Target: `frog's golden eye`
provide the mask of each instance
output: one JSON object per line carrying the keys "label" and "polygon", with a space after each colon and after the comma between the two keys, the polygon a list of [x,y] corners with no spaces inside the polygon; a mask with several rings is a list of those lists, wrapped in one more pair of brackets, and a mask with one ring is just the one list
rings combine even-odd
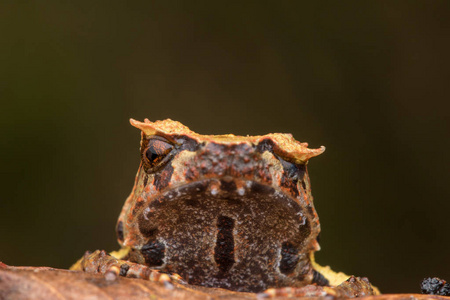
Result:
{"label": "frog's golden eye", "polygon": [[149,140],[143,153],[143,159],[151,169],[156,166],[162,162],[167,155],[171,152],[174,147],[170,142],[162,138],[153,138]]}

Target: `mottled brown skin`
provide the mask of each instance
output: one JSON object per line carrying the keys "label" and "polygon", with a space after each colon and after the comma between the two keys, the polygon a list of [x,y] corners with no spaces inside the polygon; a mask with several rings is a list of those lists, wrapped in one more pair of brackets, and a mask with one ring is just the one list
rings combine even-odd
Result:
{"label": "mottled brown skin", "polygon": [[[349,277],[341,273],[334,273],[326,267],[321,267],[314,262],[313,252],[320,249],[317,239],[320,229],[318,217],[313,204],[307,168],[308,159],[322,153],[325,148],[307,149],[308,144],[298,142],[289,134],[272,134],[248,137],[230,135],[214,136],[201,135],[191,131],[181,123],[170,120],[139,122],[131,119],[131,124],[142,130],[141,151],[141,162],[132,192],[126,201],[119,218],[117,227],[118,241],[124,249],[109,260],[104,254],[100,260],[98,254],[87,255],[72,268],[90,271],[105,270],[105,265],[110,263],[120,270],[120,275],[127,275],[129,266],[145,269],[145,275],[155,270],[171,274],[179,274],[187,283],[209,287],[220,287],[236,291],[261,292],[269,288],[317,286],[335,286]],[[365,290],[361,294],[373,292],[370,285],[364,282]]]}

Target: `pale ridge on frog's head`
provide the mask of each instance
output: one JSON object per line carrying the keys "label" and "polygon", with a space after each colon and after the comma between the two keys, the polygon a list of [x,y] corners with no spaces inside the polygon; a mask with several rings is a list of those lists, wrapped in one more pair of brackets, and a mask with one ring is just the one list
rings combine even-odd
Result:
{"label": "pale ridge on frog's head", "polygon": [[256,144],[260,141],[270,137],[275,143],[276,151],[286,159],[296,163],[303,163],[311,158],[322,154],[325,150],[325,146],[315,149],[308,148],[308,143],[302,143],[295,140],[291,134],[276,133],[259,136],[236,136],[232,134],[222,135],[201,135],[191,130],[186,126],[179,122],[168,119],[152,122],[147,119],[144,120],[144,122],[140,122],[131,118],[130,121],[131,125],[141,130],[146,136],[159,135],[170,138],[173,135],[187,135],[199,142],[208,141],[214,141],[224,143],[236,143],[244,141],[252,142]]}
{"label": "pale ridge on frog's head", "polygon": [[151,122],[146,119],[143,123],[132,119],[130,123],[141,130],[141,161],[133,190],[122,209],[117,228],[120,244],[131,248],[130,260],[169,272],[177,273],[189,283],[212,287],[221,287],[233,290],[258,292],[270,287],[292,286],[310,284],[316,277],[311,260],[312,253],[320,249],[317,239],[320,229],[318,217],[313,204],[307,166],[309,159],[322,153],[326,148],[309,149],[308,144],[296,141],[291,134],[269,134],[257,136],[203,135],[194,132],[179,122],[169,120]]}

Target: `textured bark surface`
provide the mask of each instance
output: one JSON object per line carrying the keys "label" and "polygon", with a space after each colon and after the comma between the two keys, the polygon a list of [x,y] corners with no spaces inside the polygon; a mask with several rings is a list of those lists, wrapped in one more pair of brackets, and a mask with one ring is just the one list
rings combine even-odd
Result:
{"label": "textured bark surface", "polygon": [[[174,283],[172,288],[168,287],[161,283],[147,281],[139,279],[120,278],[110,281],[102,275],[42,267],[11,267],[0,263],[0,299],[46,299],[50,300],[55,299],[111,299],[117,300],[122,299],[245,299],[258,299],[257,294],[233,292],[223,289],[205,288]],[[370,300],[393,299],[397,300],[404,299],[450,299],[449,297],[415,294],[388,294],[376,296],[364,297],[360,299]],[[271,299],[288,299],[285,297],[277,297]],[[301,299],[318,299],[304,297]]]}

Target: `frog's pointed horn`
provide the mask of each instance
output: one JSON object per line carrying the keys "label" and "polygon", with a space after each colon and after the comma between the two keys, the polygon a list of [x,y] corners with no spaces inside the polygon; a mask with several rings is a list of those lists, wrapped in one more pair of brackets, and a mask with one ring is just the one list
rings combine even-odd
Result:
{"label": "frog's pointed horn", "polygon": [[138,121],[131,118],[129,119],[131,125],[139,129],[147,135],[154,135],[157,131],[152,122],[151,122],[147,119],[143,122]]}
{"label": "frog's pointed horn", "polygon": [[315,149],[307,149],[311,151],[310,152],[308,156],[309,156],[308,159],[319,155],[325,152],[326,148],[325,146],[320,146],[319,148]]}
{"label": "frog's pointed horn", "polygon": [[292,162],[302,164],[307,162],[311,158],[322,154],[325,150],[324,146],[314,149],[308,148],[308,143],[302,143],[295,140],[291,134],[268,134],[275,143],[274,149],[277,154]]}
{"label": "frog's pointed horn", "polygon": [[292,156],[294,161],[298,163],[306,163],[310,158],[315,157],[321,154],[325,151],[325,146],[322,146],[318,148],[314,149],[312,149],[305,147],[305,143],[301,143],[304,144],[298,150],[293,153],[291,153]]}
{"label": "frog's pointed horn", "polygon": [[325,152],[326,148],[325,146],[320,146],[319,148],[315,149],[307,149],[308,151],[305,156],[306,156],[305,159],[308,160],[313,157],[315,157]]}

